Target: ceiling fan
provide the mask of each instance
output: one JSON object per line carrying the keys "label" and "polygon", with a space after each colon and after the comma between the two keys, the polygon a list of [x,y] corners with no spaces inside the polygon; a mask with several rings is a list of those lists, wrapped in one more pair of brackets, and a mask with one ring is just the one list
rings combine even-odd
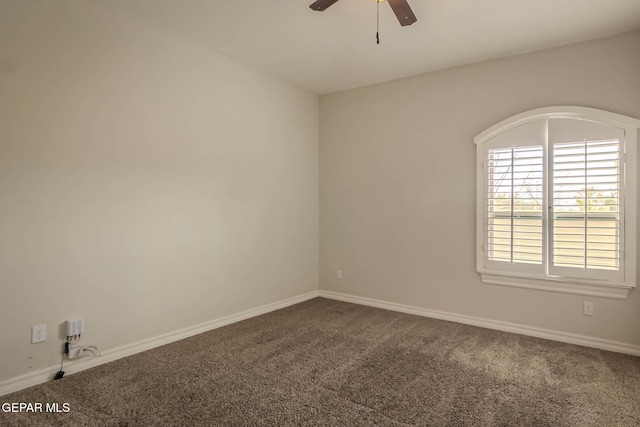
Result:
{"label": "ceiling fan", "polygon": [[[387,0],[399,22],[402,26],[408,26],[418,21],[406,0]],[[316,11],[324,11],[339,0],[318,0],[310,5],[310,8]],[[373,0],[379,2],[384,0]]]}

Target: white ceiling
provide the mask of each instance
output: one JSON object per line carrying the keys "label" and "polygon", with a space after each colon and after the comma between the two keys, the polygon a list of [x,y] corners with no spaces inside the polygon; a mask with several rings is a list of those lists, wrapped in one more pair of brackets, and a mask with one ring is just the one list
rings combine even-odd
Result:
{"label": "white ceiling", "polygon": [[408,0],[418,20],[413,26],[401,27],[386,2],[380,4],[380,46],[375,43],[376,19],[376,0],[341,0],[323,12],[315,12],[308,7],[314,0],[91,0],[112,10],[145,20],[159,28],[242,61],[295,85],[319,94],[324,94],[463,64],[605,36],[640,28],[640,0]]}

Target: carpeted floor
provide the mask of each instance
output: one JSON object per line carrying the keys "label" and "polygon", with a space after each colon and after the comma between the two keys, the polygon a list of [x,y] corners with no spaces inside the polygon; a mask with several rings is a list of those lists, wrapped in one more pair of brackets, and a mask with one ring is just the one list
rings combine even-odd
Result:
{"label": "carpeted floor", "polygon": [[150,426],[283,425],[404,426],[640,426],[640,358],[324,299],[319,298],[238,323],[0,398],[0,402],[69,402],[69,413],[0,414],[0,426]]}

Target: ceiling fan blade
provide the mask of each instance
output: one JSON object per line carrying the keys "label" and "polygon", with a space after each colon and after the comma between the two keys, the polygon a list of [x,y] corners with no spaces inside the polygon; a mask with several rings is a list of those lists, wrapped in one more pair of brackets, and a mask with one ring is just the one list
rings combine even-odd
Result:
{"label": "ceiling fan blade", "polygon": [[316,11],[323,11],[338,1],[339,0],[318,0],[316,1],[310,5],[310,8]]}
{"label": "ceiling fan blade", "polygon": [[417,20],[411,8],[407,2],[407,0],[388,0],[391,7],[402,27],[403,26],[407,26],[412,24],[416,22]]}

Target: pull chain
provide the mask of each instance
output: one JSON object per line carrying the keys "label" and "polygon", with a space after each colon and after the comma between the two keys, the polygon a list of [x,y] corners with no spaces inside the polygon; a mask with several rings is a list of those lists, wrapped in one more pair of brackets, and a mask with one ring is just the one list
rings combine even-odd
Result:
{"label": "pull chain", "polygon": [[376,32],[376,43],[378,44],[380,43],[379,36],[379,5],[381,0],[376,0],[377,6],[377,13]]}

